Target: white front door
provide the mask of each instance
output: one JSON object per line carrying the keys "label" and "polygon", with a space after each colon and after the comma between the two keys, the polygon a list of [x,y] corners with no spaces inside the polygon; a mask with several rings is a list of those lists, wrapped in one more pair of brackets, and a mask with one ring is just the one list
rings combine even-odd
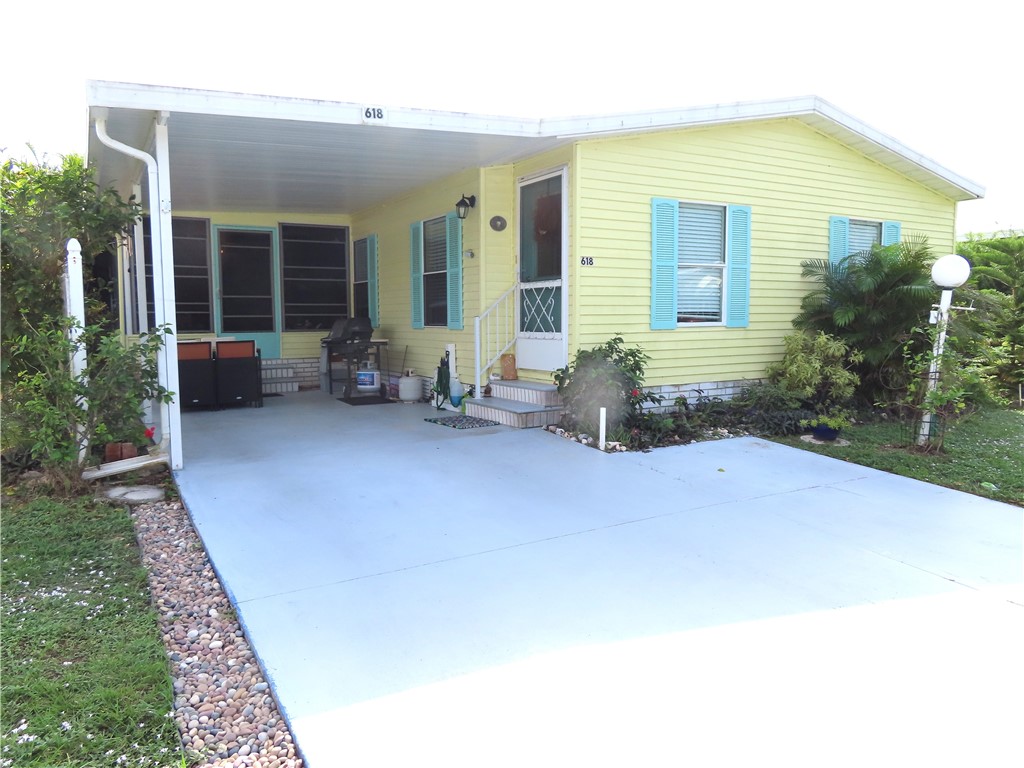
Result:
{"label": "white front door", "polygon": [[519,279],[517,364],[520,368],[547,371],[560,369],[567,364],[568,275],[567,174],[562,170],[521,180],[519,184]]}

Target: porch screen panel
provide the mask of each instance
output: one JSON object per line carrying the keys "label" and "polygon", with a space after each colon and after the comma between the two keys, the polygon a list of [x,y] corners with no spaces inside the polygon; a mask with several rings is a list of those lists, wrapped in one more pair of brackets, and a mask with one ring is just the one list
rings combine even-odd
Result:
{"label": "porch screen panel", "polygon": [[220,230],[221,303],[222,328],[225,333],[273,332],[274,324],[272,258],[272,238],[271,233],[236,230]]}
{"label": "porch screen panel", "polygon": [[343,227],[288,225],[281,225],[284,330],[328,330],[339,317],[348,317],[347,230]]}
{"label": "porch screen panel", "polygon": [[[172,223],[172,245],[173,249],[177,331],[181,333],[208,332],[213,330],[211,310],[211,285],[209,259],[209,221],[202,219],[173,218]],[[145,275],[147,290],[147,313],[149,329],[155,327],[155,313],[153,303],[153,272],[151,226],[150,220],[147,216],[143,221]]]}

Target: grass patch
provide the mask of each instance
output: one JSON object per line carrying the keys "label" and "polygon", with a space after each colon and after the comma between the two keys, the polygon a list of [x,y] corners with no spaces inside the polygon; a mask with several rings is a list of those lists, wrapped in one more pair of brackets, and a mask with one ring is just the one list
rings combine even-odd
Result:
{"label": "grass patch", "polygon": [[43,498],[23,499],[9,493],[4,500],[2,535],[2,677],[0,719],[0,766],[183,766],[180,738],[172,716],[173,695],[166,656],[130,517],[125,509],[85,498],[62,500]]}
{"label": "grass patch", "polygon": [[901,447],[906,438],[905,428],[896,423],[875,423],[854,425],[843,430],[842,437],[850,442],[849,446],[811,444],[794,437],[772,437],[778,442],[909,477],[1024,507],[1024,411],[1010,410],[987,410],[962,418],[947,428],[943,453],[927,454]]}

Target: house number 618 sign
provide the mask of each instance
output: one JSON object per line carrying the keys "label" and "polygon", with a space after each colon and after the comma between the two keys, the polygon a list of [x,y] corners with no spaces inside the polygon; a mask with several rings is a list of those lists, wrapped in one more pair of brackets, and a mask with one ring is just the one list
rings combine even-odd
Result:
{"label": "house number 618 sign", "polygon": [[363,123],[383,123],[387,122],[387,113],[385,109],[381,107],[371,106],[367,106],[362,109],[361,117]]}

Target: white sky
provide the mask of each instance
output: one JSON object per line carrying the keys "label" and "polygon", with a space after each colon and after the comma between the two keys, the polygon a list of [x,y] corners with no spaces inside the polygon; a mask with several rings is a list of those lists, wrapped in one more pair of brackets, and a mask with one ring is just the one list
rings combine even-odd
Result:
{"label": "white sky", "polygon": [[971,0],[954,4],[901,0],[832,3],[827,0],[723,0],[698,10],[685,0],[606,5],[578,0],[514,0],[510,2],[415,2],[259,3],[218,0],[126,4],[100,0],[14,0],[0,15],[4,77],[0,107],[0,148],[20,158],[30,141],[40,154],[86,153],[85,80],[97,79],[529,117],[601,114],[815,94],[953,171],[986,187],[986,198],[959,205],[959,234],[1024,228],[1024,167],[1020,41],[1024,4],[1002,0]]}

